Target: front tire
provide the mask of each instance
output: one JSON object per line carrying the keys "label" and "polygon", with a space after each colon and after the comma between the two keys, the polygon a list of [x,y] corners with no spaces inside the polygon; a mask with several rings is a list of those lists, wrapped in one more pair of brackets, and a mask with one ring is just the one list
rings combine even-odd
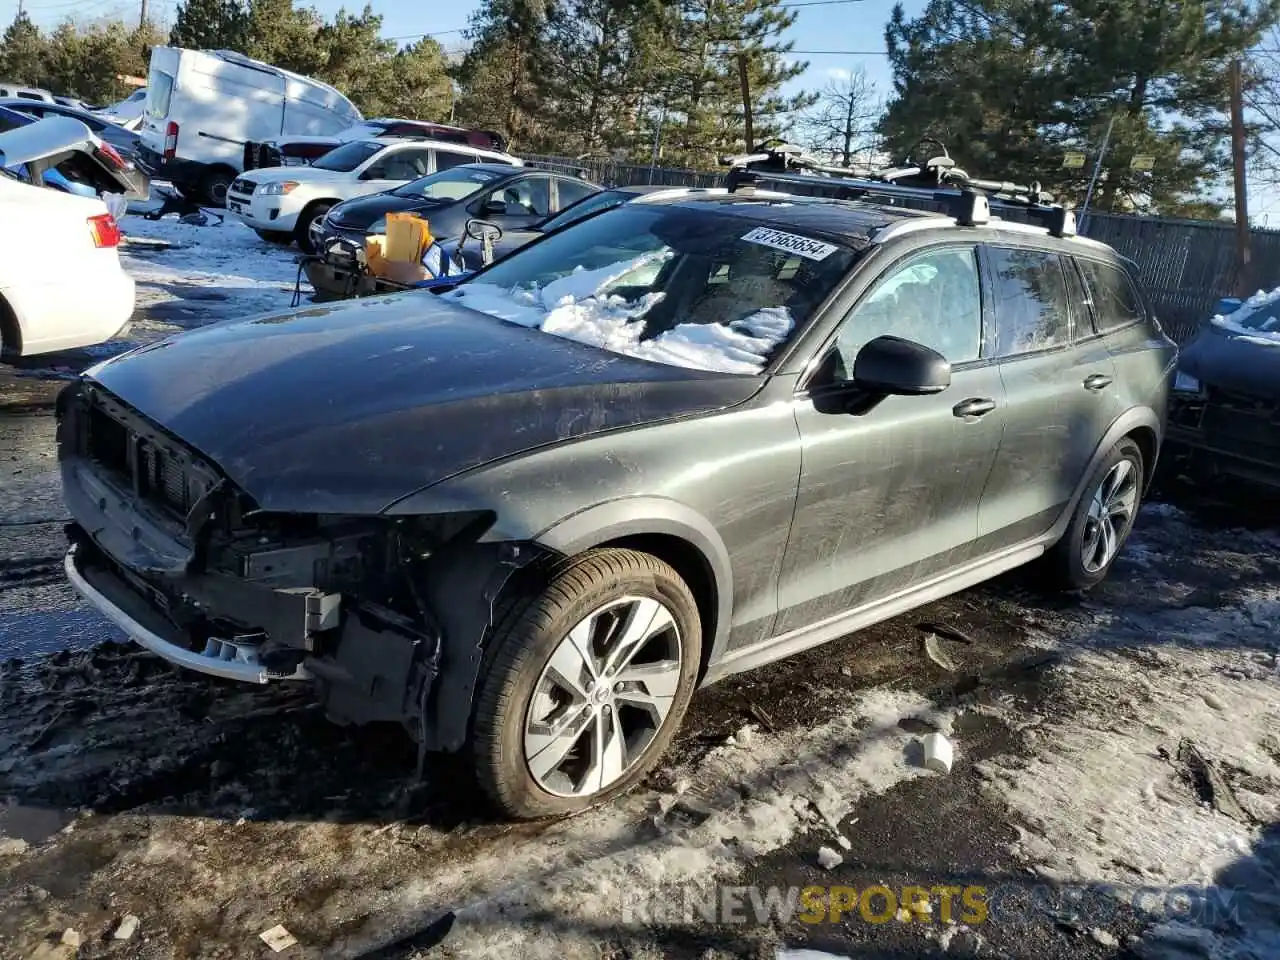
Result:
{"label": "front tire", "polygon": [[683,718],[694,689],[701,656],[701,626],[696,603],[683,579],[667,564],[649,554],[623,549],[590,550],[553,570],[549,582],[538,591],[515,599],[499,622],[481,680],[472,722],[472,754],[477,782],[507,816],[525,819],[571,814],[616,797],[638,783],[657,764]]}
{"label": "front tire", "polygon": [[1088,590],[1104,580],[1135,523],[1145,480],[1145,469],[1141,449],[1132,439],[1124,438],[1111,449],[1092,475],[1063,537],[1047,555],[1048,569],[1055,586],[1068,591]]}
{"label": "front tire", "polygon": [[295,223],[294,238],[302,252],[308,254],[315,254],[316,250],[310,236],[310,228],[312,224],[326,215],[334,204],[321,202],[312,205],[304,209]]}

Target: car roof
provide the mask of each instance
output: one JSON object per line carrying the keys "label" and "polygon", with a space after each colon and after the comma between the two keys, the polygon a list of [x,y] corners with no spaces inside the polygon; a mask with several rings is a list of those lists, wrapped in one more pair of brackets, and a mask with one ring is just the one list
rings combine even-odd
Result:
{"label": "car roof", "polygon": [[797,228],[845,241],[869,241],[875,232],[898,221],[930,217],[938,220],[940,226],[946,222],[942,216],[925,212],[866,203],[805,196],[785,196],[742,193],[738,194],[693,194],[656,199],[654,205],[682,206],[691,209],[711,209],[723,214],[770,225]]}
{"label": "car roof", "polygon": [[[899,224],[910,224],[909,230],[962,230],[951,216],[940,212],[896,206],[867,199],[840,199],[801,195],[783,195],[760,191],[754,194],[744,192],[719,195],[697,194],[656,198],[649,202],[655,205],[683,206],[690,209],[709,208],[756,223],[765,223],[780,229],[789,227],[831,239],[862,244],[879,241],[889,228]],[[1119,255],[1105,243],[1077,235],[1064,238],[1054,238],[1045,227],[999,218],[994,213],[982,229],[1006,233],[1054,251],[1099,255],[1120,260]]]}

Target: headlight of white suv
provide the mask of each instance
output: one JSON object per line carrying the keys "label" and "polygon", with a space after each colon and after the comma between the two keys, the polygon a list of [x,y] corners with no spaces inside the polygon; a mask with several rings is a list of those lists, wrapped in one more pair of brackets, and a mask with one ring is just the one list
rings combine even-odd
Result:
{"label": "headlight of white suv", "polygon": [[297,181],[282,181],[264,184],[257,193],[264,196],[275,196],[286,195],[290,193],[300,185]]}
{"label": "headlight of white suv", "polygon": [[1203,388],[1201,382],[1195,377],[1183,371],[1180,370],[1175,373],[1175,379],[1173,385],[1173,390],[1177,392],[1188,393],[1200,393]]}

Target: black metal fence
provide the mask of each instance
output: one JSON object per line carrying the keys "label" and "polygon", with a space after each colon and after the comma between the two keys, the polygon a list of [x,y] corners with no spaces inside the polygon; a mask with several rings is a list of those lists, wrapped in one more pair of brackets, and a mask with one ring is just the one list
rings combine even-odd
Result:
{"label": "black metal fence", "polygon": [[[1180,343],[1188,340],[1212,313],[1219,299],[1233,294],[1235,267],[1233,228],[1232,223],[1094,213],[1088,214],[1081,232],[1112,247],[1136,263],[1164,328]],[[528,165],[581,176],[605,186],[656,185],[708,187],[722,185],[722,173],[623,163],[604,158],[537,156],[524,158]],[[1252,274],[1258,284],[1270,288],[1280,285],[1280,230],[1252,230]]]}

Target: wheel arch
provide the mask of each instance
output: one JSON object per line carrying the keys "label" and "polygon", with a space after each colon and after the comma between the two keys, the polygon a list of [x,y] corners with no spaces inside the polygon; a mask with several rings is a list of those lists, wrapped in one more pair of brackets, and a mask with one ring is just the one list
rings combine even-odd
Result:
{"label": "wheel arch", "polygon": [[688,585],[697,604],[703,629],[702,661],[699,671],[699,681],[706,675],[708,666],[719,658],[726,647],[732,615],[732,568],[727,548],[711,522],[687,505],[664,498],[641,497],[606,502],[564,518],[532,538],[536,544],[569,557],[597,547],[625,547],[652,554],[672,566]]}
{"label": "wheel arch", "polygon": [[[1147,406],[1129,408],[1114,420],[1098,444],[1086,468],[1082,473],[1071,496],[1053,529],[1050,542],[1057,542],[1066,531],[1076,508],[1098,466],[1116,444],[1126,438],[1133,439],[1144,453],[1144,469],[1148,474],[1144,479],[1144,484],[1149,486],[1154,472],[1154,464],[1163,435],[1163,421],[1155,411]],[[1151,461],[1147,462],[1148,449],[1151,453]]]}
{"label": "wheel arch", "polygon": [[4,293],[0,290],[0,340],[6,355],[20,355],[22,350],[22,329],[17,317],[16,311],[9,302]]}

